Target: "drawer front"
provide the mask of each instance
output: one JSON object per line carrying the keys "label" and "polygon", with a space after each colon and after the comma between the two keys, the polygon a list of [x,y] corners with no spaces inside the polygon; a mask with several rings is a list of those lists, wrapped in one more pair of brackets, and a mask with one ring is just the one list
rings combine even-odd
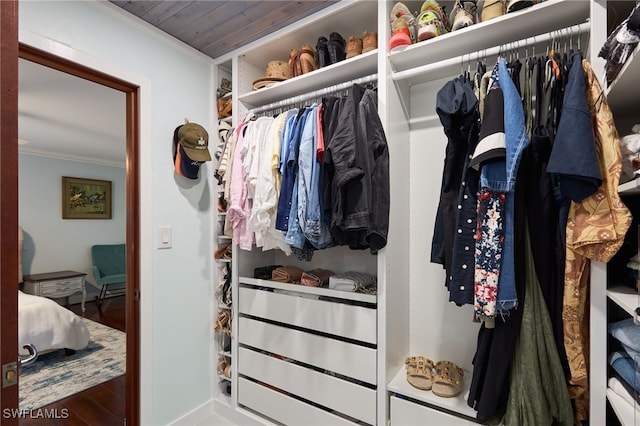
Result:
{"label": "drawer front", "polygon": [[443,412],[427,406],[394,396],[390,397],[390,422],[391,426],[437,425],[442,426],[476,426],[479,424],[472,421]]}
{"label": "drawer front", "polygon": [[308,333],[243,317],[239,317],[239,343],[276,354],[320,368],[372,384],[376,384],[376,365],[377,351],[371,348],[318,335]]}
{"label": "drawer front", "polygon": [[377,342],[377,318],[376,309],[315,299],[298,295],[259,290],[240,287],[239,292],[239,307],[240,313],[282,323],[374,344]]}
{"label": "drawer front", "polygon": [[[304,399],[336,411],[353,418],[372,424],[376,424],[376,391],[370,388],[292,363],[241,347],[238,356],[238,370],[239,374],[285,391]],[[244,400],[241,387],[239,388],[239,399]]]}
{"label": "drawer front", "polygon": [[84,277],[72,277],[72,278],[68,278],[49,281],[44,281],[39,283],[40,287],[40,295],[47,297],[65,297],[83,290]]}
{"label": "drawer front", "polygon": [[238,403],[254,410],[282,424],[289,425],[324,426],[330,425],[334,426],[349,425],[357,425],[355,423],[331,413],[306,403],[297,399],[292,398],[282,393],[241,377],[238,379]]}

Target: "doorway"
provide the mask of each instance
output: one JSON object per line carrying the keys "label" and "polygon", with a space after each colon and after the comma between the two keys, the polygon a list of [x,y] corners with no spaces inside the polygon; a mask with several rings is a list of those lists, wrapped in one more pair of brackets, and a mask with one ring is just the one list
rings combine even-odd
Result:
{"label": "doorway", "polygon": [[[0,275],[2,279],[0,304],[1,342],[0,350],[3,364],[16,359],[17,337],[17,285],[10,289],[7,284],[17,273],[17,231],[18,227],[17,206],[17,171],[18,167],[17,144],[17,70],[18,57],[124,92],[126,99],[126,162],[125,166],[126,216],[126,270],[127,274],[126,289],[126,402],[125,417],[127,425],[139,425],[140,412],[139,331],[139,219],[139,88],[135,85],[65,59],[23,44],[13,46],[11,42],[17,33],[17,15],[14,2],[7,2],[2,8],[2,56],[2,105],[2,152],[0,156],[0,199],[2,203],[1,226],[4,235],[1,250]],[[0,395],[3,409],[18,409],[18,386],[3,386]],[[18,417],[1,419],[3,424],[18,425]]]}

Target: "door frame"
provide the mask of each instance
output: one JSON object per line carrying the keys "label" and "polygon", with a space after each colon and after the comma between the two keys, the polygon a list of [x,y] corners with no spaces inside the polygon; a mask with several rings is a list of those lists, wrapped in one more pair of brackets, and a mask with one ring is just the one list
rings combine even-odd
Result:
{"label": "door frame", "polygon": [[[124,92],[126,97],[126,243],[127,247],[126,260],[127,281],[126,286],[126,424],[136,426],[140,424],[140,220],[140,143],[139,139],[140,93],[139,86],[45,51],[18,42],[18,30],[17,1],[4,1],[0,2],[0,67],[0,136],[0,234],[1,240],[0,283],[17,283],[18,258],[17,253],[18,206],[18,57]],[[2,365],[17,360],[17,285],[0,285],[0,360]],[[18,408],[18,385],[0,388],[0,405],[4,408]],[[2,412],[2,424],[18,425],[19,418],[5,418]]]}

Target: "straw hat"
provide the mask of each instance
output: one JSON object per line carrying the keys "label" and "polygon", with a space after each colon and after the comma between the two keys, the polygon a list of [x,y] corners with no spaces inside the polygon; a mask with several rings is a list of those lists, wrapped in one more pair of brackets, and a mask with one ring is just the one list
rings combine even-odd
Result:
{"label": "straw hat", "polygon": [[258,79],[253,82],[253,89],[256,90],[270,85],[276,82],[284,81],[289,78],[289,67],[287,62],[281,61],[279,60],[269,61],[266,67],[266,76]]}

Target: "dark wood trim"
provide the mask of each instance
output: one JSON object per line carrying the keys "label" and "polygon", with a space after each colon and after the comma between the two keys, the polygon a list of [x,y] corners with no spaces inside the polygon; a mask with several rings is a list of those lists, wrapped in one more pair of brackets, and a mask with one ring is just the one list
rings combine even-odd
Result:
{"label": "dark wood trim", "polygon": [[139,114],[139,90],[128,91],[126,98],[126,114],[128,118],[126,127],[127,141],[126,169],[127,179],[126,188],[127,230],[127,281],[126,304],[126,338],[127,344],[126,373],[126,417],[128,426],[138,426],[140,422],[140,357],[139,296],[140,257],[139,256],[140,215],[139,136],[139,126],[137,118]]}
{"label": "dark wood trim", "polygon": [[61,57],[56,56],[31,46],[20,43],[20,58],[26,59],[39,64],[106,86],[126,93],[137,90],[137,87],[123,80],[113,77],[98,70],[90,68]]}
{"label": "dark wood trim", "polygon": [[[18,249],[18,77],[18,1],[0,1],[0,284],[0,364],[4,365],[13,362],[17,362],[17,333]],[[18,409],[18,386],[14,385],[4,388],[0,382],[0,408]],[[4,411],[0,413],[0,424],[9,426],[18,425],[19,421],[18,416],[5,418]]]}
{"label": "dark wood trim", "polygon": [[[140,382],[139,353],[140,349],[139,314],[139,300],[136,296],[139,292],[139,223],[140,219],[139,196],[140,181],[139,170],[139,87],[96,70],[23,44],[19,44],[19,51],[16,55],[16,93],[17,91],[17,56],[84,79],[124,92],[126,96],[126,201],[126,241],[127,245],[126,320],[127,345],[126,376],[126,425],[131,426],[140,426]],[[17,213],[17,160],[17,95],[14,124],[16,126],[14,139],[15,157],[11,167],[2,167],[3,184],[5,174],[11,170],[15,180],[14,190],[15,194],[14,207]],[[15,244],[12,245],[14,257],[17,253],[17,216],[16,214],[14,230]],[[17,302],[13,316],[15,325],[14,335],[17,339]],[[17,300],[17,286],[15,286],[13,301]],[[17,341],[10,346],[14,352],[17,345]],[[16,407],[17,405],[17,386],[16,388]],[[17,267],[17,257],[14,265]],[[17,277],[17,268],[14,275]],[[0,0],[0,4],[5,2]]]}

